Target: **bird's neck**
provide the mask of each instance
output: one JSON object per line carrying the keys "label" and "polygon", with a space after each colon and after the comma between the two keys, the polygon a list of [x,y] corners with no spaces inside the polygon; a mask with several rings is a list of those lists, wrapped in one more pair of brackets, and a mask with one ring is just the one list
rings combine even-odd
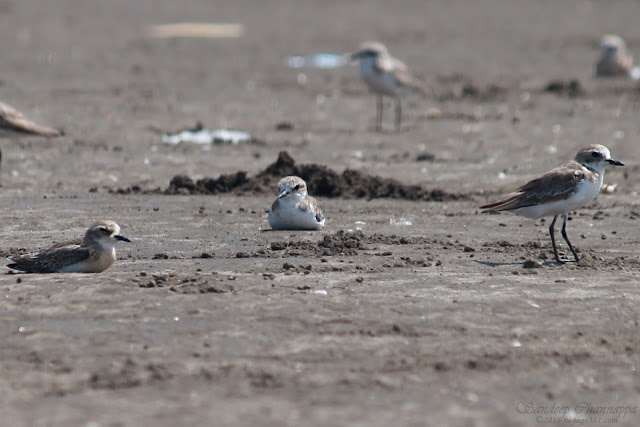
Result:
{"label": "bird's neck", "polygon": [[300,202],[300,201],[304,199],[305,195],[296,193],[294,194],[290,194],[286,197],[282,198],[281,201],[286,204],[296,204]]}
{"label": "bird's neck", "polygon": [[605,165],[600,165],[596,166],[588,164],[581,164],[586,168],[593,174],[590,178],[591,181],[600,185],[602,185],[603,180],[603,176],[605,168]]}
{"label": "bird's neck", "polygon": [[370,74],[376,69],[377,65],[377,58],[373,57],[366,57],[368,58],[361,59],[360,62],[360,73],[363,74]]}
{"label": "bird's neck", "polygon": [[85,239],[84,244],[87,247],[95,249],[109,251],[113,251],[115,248],[115,244],[112,242],[105,240],[104,240]]}
{"label": "bird's neck", "polygon": [[582,163],[583,166],[593,173],[600,175],[603,175],[605,168],[605,166],[603,165],[595,165]]}

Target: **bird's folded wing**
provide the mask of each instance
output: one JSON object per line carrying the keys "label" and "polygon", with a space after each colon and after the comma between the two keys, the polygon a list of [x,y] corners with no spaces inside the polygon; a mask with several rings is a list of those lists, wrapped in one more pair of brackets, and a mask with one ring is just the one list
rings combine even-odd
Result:
{"label": "bird's folded wing", "polygon": [[82,239],[73,239],[75,240],[71,240],[58,243],[53,245],[46,249],[46,251],[67,247],[71,248],[80,247],[82,243]]}
{"label": "bird's folded wing", "polygon": [[572,195],[576,190],[579,183],[585,179],[585,171],[575,168],[574,165],[564,165],[549,172],[527,183],[519,188],[513,195],[506,199],[487,205],[480,207],[487,212],[505,210],[513,210],[527,207],[566,199]]}
{"label": "bird's folded wing", "polygon": [[379,58],[376,64],[377,69],[382,72],[387,72],[392,74],[401,87],[402,86],[416,89],[426,95],[429,93],[424,83],[418,80],[409,70],[406,64],[396,58],[390,57],[385,58]]}
{"label": "bird's folded wing", "polygon": [[580,182],[585,179],[585,172],[571,168],[559,168],[545,174],[540,177],[529,182],[518,189],[518,192],[522,194],[519,199],[518,207],[524,207],[566,199],[572,195],[576,190]]}
{"label": "bird's folded wing", "polygon": [[315,212],[315,217],[318,222],[321,222],[324,217],[322,210],[316,200],[312,196],[308,196],[298,204],[299,209],[306,212],[312,210]]}
{"label": "bird's folded wing", "polygon": [[72,265],[76,263],[88,260],[90,258],[91,252],[89,248],[83,247],[76,245],[69,245],[49,248],[35,253],[23,255],[19,257],[13,258],[14,264],[10,264],[8,267],[24,271],[36,273],[52,273],[58,271],[61,267]]}

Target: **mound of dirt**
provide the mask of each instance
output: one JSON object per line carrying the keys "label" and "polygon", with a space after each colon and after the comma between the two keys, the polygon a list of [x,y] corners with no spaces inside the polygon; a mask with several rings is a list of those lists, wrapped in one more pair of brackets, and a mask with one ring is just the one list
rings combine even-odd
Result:
{"label": "mound of dirt", "polygon": [[308,256],[312,255],[331,256],[342,255],[351,256],[358,255],[358,251],[374,249],[366,245],[403,245],[424,243],[425,239],[422,237],[403,237],[395,235],[387,235],[375,233],[370,235],[365,234],[361,231],[351,232],[347,232],[340,230],[334,233],[324,235],[322,239],[318,241],[274,241],[269,244],[272,251],[286,251],[288,256]]}
{"label": "mound of dirt", "polygon": [[222,175],[216,179],[210,178],[204,178],[195,182],[189,177],[185,175],[177,175],[170,181],[169,188],[163,193],[168,194],[218,194],[231,192],[249,183],[246,172],[241,171],[234,174]]}
{"label": "mound of dirt", "polygon": [[575,79],[561,80],[563,79],[553,80],[549,81],[547,85],[543,88],[545,92],[553,93],[560,96],[565,95],[569,97],[575,97],[584,96],[586,92],[582,84],[579,79]]}
{"label": "mound of dirt", "polygon": [[212,284],[210,280],[199,276],[185,277],[180,277],[175,274],[154,274],[149,277],[145,274],[142,279],[132,279],[142,288],[167,288],[173,292],[184,294],[219,293],[224,293],[233,291],[234,287],[223,283]]}
{"label": "mound of dirt", "polygon": [[454,73],[450,74],[436,76],[437,88],[433,94],[436,99],[441,102],[466,100],[486,102],[499,102],[504,100],[511,89],[505,86],[501,83],[494,83],[480,84],[473,82],[472,76],[459,73]]}
{"label": "mound of dirt", "polygon": [[406,185],[394,179],[368,175],[358,171],[349,169],[340,174],[325,166],[316,164],[296,165],[295,160],[286,152],[279,152],[278,160],[252,178],[248,177],[246,172],[241,171],[216,178],[205,178],[195,181],[184,175],[174,176],[164,194],[208,194],[212,195],[221,193],[246,194],[272,194],[279,180],[284,176],[293,175],[299,176],[306,181],[311,195],[324,197],[363,198],[369,199],[378,198],[390,198],[411,200],[444,201],[465,199],[466,195],[449,193],[439,189],[427,189],[418,185]]}
{"label": "mound of dirt", "polygon": [[342,230],[335,233],[324,235],[322,240],[314,242],[310,241],[288,241],[290,242],[277,241],[271,242],[270,247],[272,251],[280,251],[285,250],[299,255],[306,253],[311,255],[332,256],[353,256],[358,255],[358,250],[366,250],[365,242],[366,238],[362,231],[352,232],[346,232]]}

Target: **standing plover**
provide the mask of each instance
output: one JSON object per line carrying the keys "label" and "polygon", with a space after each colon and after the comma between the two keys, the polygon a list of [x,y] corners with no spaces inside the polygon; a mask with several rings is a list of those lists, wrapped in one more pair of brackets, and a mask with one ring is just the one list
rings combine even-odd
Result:
{"label": "standing plover", "polygon": [[619,36],[611,34],[602,36],[600,44],[601,51],[600,56],[594,68],[594,77],[601,77],[629,76],[631,74],[633,65],[633,58],[627,51],[625,41]]}
{"label": "standing plover", "polygon": [[119,241],[131,242],[128,238],[119,235],[120,227],[115,222],[108,220],[103,220],[95,223],[88,228],[83,238],[60,243],[40,251],[12,258],[13,263],[7,267],[31,273],[53,273],[57,272],[66,273],[76,272],[89,273],[100,273],[112,265],[116,258],[115,244]]}
{"label": "standing plover", "polygon": [[620,166],[624,166],[622,162],[612,159],[607,147],[600,145],[591,145],[577,152],[574,160],[566,163],[550,171],[520,187],[511,197],[488,205],[482,206],[483,212],[512,211],[519,215],[533,219],[549,216],[554,216],[549,229],[554,255],[557,262],[568,262],[559,257],[555,242],[554,225],[559,215],[563,217],[562,235],[573,254],[577,263],[579,257],[569,240],[566,231],[567,220],[569,212],[583,206],[595,198],[599,192],[602,184],[605,167],[610,164]]}
{"label": "standing plover", "polygon": [[417,90],[426,95],[426,87],[411,74],[406,64],[391,56],[385,46],[378,42],[365,42],[360,46],[359,50],[352,54],[351,58],[360,62],[359,72],[360,76],[368,86],[372,92],[376,94],[377,100],[376,131],[381,131],[382,127],[383,103],[383,96],[393,97],[395,101],[395,129],[397,133],[400,129],[402,112],[401,99],[412,90]]}
{"label": "standing plover", "polygon": [[315,199],[307,194],[307,187],[305,181],[299,177],[295,176],[288,176],[281,179],[278,184],[278,189],[279,195],[272,205],[269,212],[268,219],[269,224],[273,230],[317,230],[322,228],[325,223],[325,219],[322,210]]}

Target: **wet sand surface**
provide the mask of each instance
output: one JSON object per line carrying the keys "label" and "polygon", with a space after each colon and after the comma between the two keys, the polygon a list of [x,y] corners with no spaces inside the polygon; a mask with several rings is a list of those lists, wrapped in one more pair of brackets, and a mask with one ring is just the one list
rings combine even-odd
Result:
{"label": "wet sand surface", "polygon": [[[65,130],[60,138],[1,134],[0,205],[2,219],[0,255],[7,257],[80,236],[96,218],[114,219],[133,243],[119,245],[116,263],[102,274],[1,275],[0,399],[4,422],[13,425],[475,425],[536,425],[559,421],[637,425],[640,421],[638,246],[639,85],[631,80],[593,80],[591,74],[601,34],[617,31],[640,56],[638,2],[510,2],[502,0],[463,1],[349,2],[239,1],[213,5],[206,1],[8,1],[0,2],[0,36],[4,42],[0,76],[0,99],[38,123]],[[498,199],[524,182],[573,157],[580,147],[601,142],[627,167],[608,169],[604,182],[618,187],[572,215],[567,232],[584,260],[563,265],[554,263],[546,220],[533,221],[508,214],[480,215],[478,206]],[[283,66],[287,55],[351,51],[368,39],[381,40],[432,89],[432,96],[407,98],[402,132],[392,133],[392,103],[386,103],[383,133],[374,133],[375,99],[358,79],[356,68],[289,70]],[[354,170],[363,189],[376,177],[400,185],[384,195],[344,190],[318,196],[328,221],[320,232],[268,231],[267,211],[276,194],[275,180],[261,175],[285,150],[297,165],[324,165],[338,176]],[[246,33],[233,39],[150,39],[148,25],[190,21],[241,23]],[[192,127],[199,121],[209,129],[226,128],[249,131],[255,140],[237,145],[164,145],[160,133]],[[188,190],[165,191],[176,176],[196,181],[241,172],[254,181],[244,187],[221,194],[189,194]]]}

